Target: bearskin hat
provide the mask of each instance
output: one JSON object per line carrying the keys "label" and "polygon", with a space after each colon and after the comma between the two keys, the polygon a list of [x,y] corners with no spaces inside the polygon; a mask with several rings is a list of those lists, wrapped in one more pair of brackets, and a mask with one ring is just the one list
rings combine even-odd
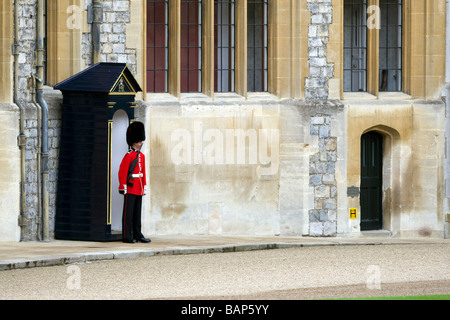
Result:
{"label": "bearskin hat", "polygon": [[141,141],[145,141],[145,128],[143,123],[136,121],[132,123],[131,123],[127,130],[126,139],[129,146],[131,146],[135,143]]}

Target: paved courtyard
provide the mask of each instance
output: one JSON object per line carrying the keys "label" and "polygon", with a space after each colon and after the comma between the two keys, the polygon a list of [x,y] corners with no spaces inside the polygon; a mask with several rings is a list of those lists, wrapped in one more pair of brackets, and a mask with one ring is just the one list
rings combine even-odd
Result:
{"label": "paved courtyard", "polygon": [[7,270],[0,272],[0,299],[273,299],[315,299],[369,296],[450,294],[450,270],[449,266],[450,246],[446,243],[417,243],[410,244],[315,246],[307,246],[282,249],[202,254],[176,255],[161,255],[137,258],[121,259],[45,267]]}

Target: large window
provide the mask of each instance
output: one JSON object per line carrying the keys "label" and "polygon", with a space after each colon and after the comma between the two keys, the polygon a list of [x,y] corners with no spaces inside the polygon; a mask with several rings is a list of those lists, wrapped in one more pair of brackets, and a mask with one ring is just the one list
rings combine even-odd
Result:
{"label": "large window", "polygon": [[248,82],[247,84],[249,92],[262,92],[268,90],[267,78],[268,76],[268,16],[268,0],[250,0],[247,2],[248,12],[248,23],[247,27],[248,49],[247,66],[248,72]]}
{"label": "large window", "polygon": [[215,0],[214,17],[215,24],[214,33],[214,53],[215,57],[214,62],[214,91],[219,92],[234,92],[235,52],[235,0]]}
{"label": "large window", "polygon": [[344,91],[351,92],[367,90],[367,22],[366,18],[367,2],[366,0],[352,0],[344,2]]}
{"label": "large window", "polygon": [[[369,7],[367,0],[345,0],[344,7],[344,92],[370,92],[374,94],[383,91],[389,91],[393,92],[402,90],[402,0],[379,0]],[[368,21],[372,22],[369,26]]]}
{"label": "large window", "polygon": [[268,72],[269,68],[269,0],[147,0],[147,92],[166,92],[179,97],[181,93],[201,93],[211,96],[216,92],[235,92],[244,96],[249,92],[265,92],[269,90]]}
{"label": "large window", "polygon": [[167,92],[168,78],[168,0],[148,0],[147,3],[147,92]]}
{"label": "large window", "polygon": [[201,0],[181,0],[181,92],[201,92],[202,72],[202,7]]}
{"label": "large window", "polygon": [[380,0],[381,22],[381,26],[379,40],[379,53],[380,91],[402,91],[402,0]]}

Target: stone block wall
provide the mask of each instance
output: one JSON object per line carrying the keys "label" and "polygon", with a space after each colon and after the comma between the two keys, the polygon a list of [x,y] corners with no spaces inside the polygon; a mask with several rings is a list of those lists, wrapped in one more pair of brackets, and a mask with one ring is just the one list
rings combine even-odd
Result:
{"label": "stone block wall", "polygon": [[314,187],[314,209],[309,211],[309,220],[310,226],[309,235],[314,236],[332,236],[336,235],[337,227],[337,188],[335,175],[337,158],[337,137],[331,137],[331,117],[328,115],[317,115],[311,118],[311,135],[318,135],[319,152],[310,156],[310,185]]}
{"label": "stone block wall", "polygon": [[[130,11],[130,0],[122,0],[120,1],[102,1],[102,20],[100,32],[100,58],[102,62],[111,62],[126,63],[133,74],[137,74],[136,55],[136,48],[127,48],[127,37],[126,28],[130,21],[131,12]],[[93,64],[92,57],[92,40],[91,33],[92,25],[89,25],[89,32],[83,33],[82,40],[82,57],[85,59],[87,67]],[[92,0],[86,0],[86,11],[92,6]]]}
{"label": "stone block wall", "polygon": [[[37,0],[23,0],[18,2],[19,38],[17,43],[19,68],[18,77],[18,99],[24,108],[25,162],[25,198],[23,212],[18,212],[15,221],[22,225],[21,240],[26,241],[42,240],[42,191],[40,186],[41,176],[40,172],[41,140],[42,116],[40,106],[35,102],[36,70],[36,30]],[[49,105],[49,130],[48,134],[49,144],[49,212],[51,222],[55,214],[55,207],[57,176],[57,171],[59,152],[60,113],[61,109],[61,96],[50,88],[46,87],[44,91],[44,97]],[[50,226],[51,237],[54,229]],[[17,143],[13,147],[17,147]]]}
{"label": "stone block wall", "polygon": [[311,21],[308,32],[308,50],[309,72],[309,76],[305,81],[305,99],[328,99],[329,93],[329,87],[328,80],[334,78],[334,64],[327,61],[327,45],[329,41],[329,29],[333,19],[333,8],[331,0],[308,0],[307,6],[311,13]]}

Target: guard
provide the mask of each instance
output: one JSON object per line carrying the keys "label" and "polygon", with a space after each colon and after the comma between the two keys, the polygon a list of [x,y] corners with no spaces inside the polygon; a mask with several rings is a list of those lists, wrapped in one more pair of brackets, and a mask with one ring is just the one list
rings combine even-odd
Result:
{"label": "guard", "polygon": [[135,243],[139,241],[148,244],[151,240],[144,237],[141,231],[141,219],[142,197],[147,192],[145,162],[145,155],[140,151],[145,140],[145,129],[143,123],[139,122],[134,122],[128,127],[126,135],[127,142],[131,149],[124,157],[120,165],[119,172],[119,193],[124,194],[124,203],[122,221],[122,228],[123,242],[130,243]]}

